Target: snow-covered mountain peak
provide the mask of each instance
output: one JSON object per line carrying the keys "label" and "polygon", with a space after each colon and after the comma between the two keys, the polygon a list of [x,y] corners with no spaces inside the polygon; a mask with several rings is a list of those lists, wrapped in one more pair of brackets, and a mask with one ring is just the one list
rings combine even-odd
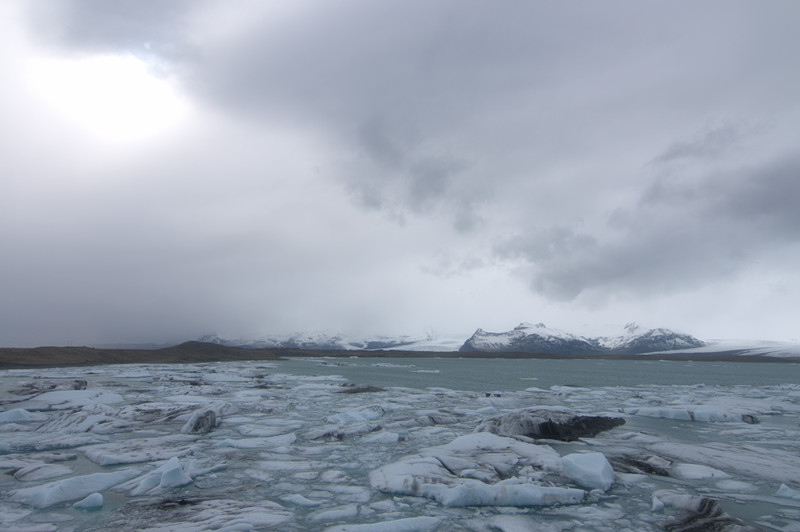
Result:
{"label": "snow-covered mountain peak", "polygon": [[630,354],[702,347],[704,343],[689,335],[662,328],[646,329],[635,323],[629,323],[625,326],[623,335],[614,336],[586,337],[547,327],[542,323],[532,325],[528,323],[522,323],[509,332],[492,333],[479,329],[461,346],[461,351],[502,352],[530,352],[584,354],[612,352]]}

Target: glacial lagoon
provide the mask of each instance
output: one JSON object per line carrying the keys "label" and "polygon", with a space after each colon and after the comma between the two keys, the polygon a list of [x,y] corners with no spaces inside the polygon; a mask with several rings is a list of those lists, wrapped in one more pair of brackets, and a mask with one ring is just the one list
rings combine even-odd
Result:
{"label": "glacial lagoon", "polygon": [[[790,532],[800,530],[800,364],[759,363],[411,358],[305,358],[274,362],[228,362],[182,365],[123,365],[0,371],[0,496],[0,530],[156,530],[503,531],[534,530],[631,531],[675,529],[703,501],[716,501],[718,523]],[[569,442],[474,432],[483,421],[527,409],[621,418],[625,424]],[[573,463],[584,459],[598,469],[609,483],[592,481],[592,471],[574,472]]]}

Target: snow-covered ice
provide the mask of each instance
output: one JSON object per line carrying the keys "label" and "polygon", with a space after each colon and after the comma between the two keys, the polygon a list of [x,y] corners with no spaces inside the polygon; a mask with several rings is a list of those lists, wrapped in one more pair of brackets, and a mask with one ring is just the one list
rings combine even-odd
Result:
{"label": "snow-covered ice", "polygon": [[589,489],[597,489],[605,491],[611,487],[614,481],[614,473],[612,468],[608,461],[602,453],[596,452],[587,452],[585,453],[574,453],[562,457],[562,464],[565,474],[577,484],[582,487]]}
{"label": "snow-covered ice", "polygon": [[[472,361],[415,358],[401,360],[359,359],[294,360],[290,363],[233,362],[208,364],[100,366],[90,368],[0,371],[0,470],[0,530],[315,530],[364,532],[529,530],[654,531],[682,519],[723,519],[744,527],[757,524],[787,531],[800,519],[800,391],[795,364],[725,366],[659,362],[631,363],[572,361],[572,373],[545,374],[556,361]],[[776,373],[772,383],[744,384],[622,384],[618,373],[628,367],[651,371],[742,372],[746,381],[755,370]],[[517,383],[491,379],[496,365],[514,364]],[[559,433],[552,428],[560,420],[574,420],[581,432]]]}

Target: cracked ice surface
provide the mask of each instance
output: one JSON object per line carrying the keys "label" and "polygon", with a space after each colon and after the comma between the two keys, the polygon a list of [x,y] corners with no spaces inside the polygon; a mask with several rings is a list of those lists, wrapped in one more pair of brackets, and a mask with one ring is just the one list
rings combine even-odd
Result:
{"label": "cracked ice surface", "polygon": [[[517,381],[492,377],[500,361],[415,359],[403,364],[387,364],[384,359],[342,359],[332,368],[330,361],[236,362],[210,364],[98,366],[93,368],[0,371],[0,470],[0,520],[1,530],[296,530],[367,531],[658,530],[696,508],[717,508],[728,522],[795,531],[800,512],[800,373],[794,364],[693,365],[703,377],[687,384],[630,384],[624,374],[634,363],[600,364],[590,361],[513,361]],[[485,419],[530,408],[624,418],[627,423],[588,438],[567,442],[473,432]],[[775,373],[772,381],[752,386],[739,383],[698,384],[712,372],[741,372],[745,381],[755,370]],[[678,367],[674,362],[649,366],[662,373]],[[72,389],[76,378],[86,382],[85,389]]]}

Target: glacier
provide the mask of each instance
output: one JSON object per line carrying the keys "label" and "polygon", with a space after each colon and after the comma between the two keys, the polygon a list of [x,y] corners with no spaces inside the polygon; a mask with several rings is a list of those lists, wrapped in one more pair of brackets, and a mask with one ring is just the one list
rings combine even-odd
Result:
{"label": "glacier", "polygon": [[[412,358],[389,364],[378,358],[304,359],[273,362],[248,361],[174,365],[142,364],[0,371],[0,470],[0,530],[167,530],[492,531],[539,530],[631,531],[684,530],[710,521],[721,530],[796,530],[800,517],[800,369],[796,363],[771,364],[592,361],[521,361]],[[570,431],[535,429],[546,423],[572,423]],[[680,377],[681,383],[662,383],[668,373]]]}

